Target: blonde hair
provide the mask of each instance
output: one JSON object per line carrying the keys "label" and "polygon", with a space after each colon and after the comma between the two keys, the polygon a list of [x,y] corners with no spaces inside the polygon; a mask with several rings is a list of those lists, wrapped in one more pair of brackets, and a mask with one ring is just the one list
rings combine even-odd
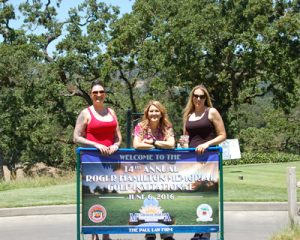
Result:
{"label": "blonde hair", "polygon": [[159,127],[161,128],[165,139],[167,139],[169,136],[169,129],[172,128],[172,125],[168,117],[167,111],[165,107],[158,101],[154,100],[151,100],[146,106],[144,110],[144,112],[141,123],[140,124],[143,130],[145,131],[148,129],[150,121],[149,120],[149,110],[151,106],[154,106],[159,109],[160,112],[162,116],[160,119]]}
{"label": "blonde hair", "polygon": [[185,124],[189,116],[195,111],[195,107],[193,101],[193,95],[195,91],[195,90],[200,89],[204,92],[205,96],[206,96],[204,105],[208,107],[213,107],[210,96],[205,86],[201,84],[202,85],[198,85],[193,88],[189,95],[189,98],[186,106],[183,111],[183,123]]}

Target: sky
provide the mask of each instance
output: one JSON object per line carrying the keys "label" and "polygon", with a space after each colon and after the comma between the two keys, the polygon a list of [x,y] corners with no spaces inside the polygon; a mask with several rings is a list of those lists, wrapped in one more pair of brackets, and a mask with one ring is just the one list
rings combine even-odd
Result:
{"label": "sky", "polygon": [[[100,2],[104,2],[109,5],[119,6],[120,8],[121,14],[127,13],[131,11],[132,6],[134,2],[134,0],[97,0]],[[84,0],[62,0],[59,15],[62,16],[66,15],[68,11],[71,7],[74,7],[80,4]],[[18,6],[21,2],[25,2],[25,0],[11,0],[8,2],[14,5],[14,6]]]}
{"label": "sky", "polygon": [[[107,4],[108,5],[118,6],[120,9],[120,14],[123,15],[123,14],[131,12],[132,8],[132,6],[135,0],[98,0],[98,2],[103,2]],[[82,4],[83,0],[62,0],[60,7],[58,10],[58,19],[64,20],[67,16],[68,12],[69,9],[78,6],[81,2]],[[13,21],[9,22],[13,28],[17,28],[21,26],[22,22],[21,16],[20,12],[16,11],[17,19]],[[10,0],[9,3],[13,4],[16,10],[18,9],[18,5],[23,2],[25,2],[25,0]],[[55,45],[58,41],[59,40],[54,40],[49,46],[48,51],[51,56],[53,51],[55,49]],[[55,3],[55,0],[53,0],[53,3]],[[38,29],[35,30],[39,31]],[[1,36],[0,39],[1,41]]]}
{"label": "sky", "polygon": [[[134,2],[134,0],[98,0],[98,2],[103,2],[107,4],[108,5],[119,6],[120,8],[121,15],[125,13],[127,13],[131,11],[132,6]],[[82,2],[82,0],[63,0],[61,4],[61,8],[64,13],[67,13],[69,8],[77,6],[78,4]]]}

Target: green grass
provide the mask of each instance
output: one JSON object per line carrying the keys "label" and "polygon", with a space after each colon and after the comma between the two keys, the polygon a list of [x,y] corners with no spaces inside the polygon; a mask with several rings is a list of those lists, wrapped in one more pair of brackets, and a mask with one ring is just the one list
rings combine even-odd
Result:
{"label": "green grass", "polygon": [[75,183],[70,184],[66,184],[41,187],[25,188],[9,190],[0,192],[0,208],[9,207],[13,207],[36,206],[41,205],[70,204],[76,202],[75,189]]}
{"label": "green grass", "polygon": [[[224,166],[224,201],[276,201],[283,202],[287,201],[287,192],[286,183],[287,167],[292,166],[296,167],[297,173],[297,178],[300,179],[300,162],[292,162],[290,163],[279,163],[247,165]],[[67,204],[74,204],[76,201],[76,182],[74,173],[67,173],[64,177],[54,178],[44,177],[32,179],[24,179],[16,181],[6,182],[0,182],[0,208],[9,207],[33,206],[42,205]],[[297,198],[300,202],[300,191]],[[239,176],[243,176],[243,180],[239,180]]]}
{"label": "green grass", "polygon": [[[300,176],[300,162],[292,162],[290,163],[276,163],[264,164],[246,165],[228,166],[224,166],[223,170],[224,176],[224,201],[272,201],[277,201],[282,202],[287,201],[287,167],[296,167],[297,177],[299,180]],[[298,189],[298,200],[300,200],[300,193]],[[243,180],[239,180],[239,176],[243,176]]]}
{"label": "green grass", "polygon": [[66,172],[61,176],[56,178],[44,176],[44,177],[27,178],[23,179],[19,179],[12,181],[6,181],[0,182],[0,191],[11,190],[13,189],[28,188],[44,187],[48,186],[59,185],[67,183],[74,183],[75,181],[75,172]]}
{"label": "green grass", "polygon": [[29,178],[17,180],[16,181],[0,182],[0,208],[21,207],[28,206],[49,205],[53,205],[57,204],[59,205],[76,203],[76,188],[75,173],[71,172],[67,172],[64,176],[56,178],[46,177]]}

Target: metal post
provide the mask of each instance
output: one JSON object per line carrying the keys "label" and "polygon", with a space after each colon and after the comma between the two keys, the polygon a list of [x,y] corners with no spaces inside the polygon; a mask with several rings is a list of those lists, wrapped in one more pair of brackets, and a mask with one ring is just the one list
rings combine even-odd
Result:
{"label": "metal post", "polygon": [[220,179],[219,180],[220,186],[219,190],[220,188],[220,234],[221,240],[224,240],[224,207],[223,188],[224,190],[223,185],[223,152],[222,147],[219,153],[219,169],[220,173],[219,174]]}
{"label": "metal post", "polygon": [[77,227],[77,240],[80,240],[80,152],[77,148],[77,153],[76,170],[76,191],[77,201],[76,199],[77,206],[76,211],[77,215],[77,219],[76,223]]}
{"label": "metal post", "polygon": [[126,125],[126,147],[129,148],[131,147],[131,126],[132,122],[131,124],[132,116],[132,110],[130,109],[127,110]]}
{"label": "metal post", "polygon": [[296,168],[294,167],[288,167],[287,170],[287,181],[288,199],[288,214],[289,216],[290,224],[292,227],[295,223],[296,225],[297,206],[297,187],[296,172]]}

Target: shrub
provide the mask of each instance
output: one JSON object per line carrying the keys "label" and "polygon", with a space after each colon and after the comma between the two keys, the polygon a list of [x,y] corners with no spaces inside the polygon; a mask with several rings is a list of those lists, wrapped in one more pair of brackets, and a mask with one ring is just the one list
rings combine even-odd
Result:
{"label": "shrub", "polygon": [[231,160],[223,161],[223,165],[230,165],[247,164],[268,163],[292,162],[296,161],[300,161],[300,155],[288,153],[280,152],[263,153],[261,152],[243,152],[242,155],[241,159],[235,160]]}

